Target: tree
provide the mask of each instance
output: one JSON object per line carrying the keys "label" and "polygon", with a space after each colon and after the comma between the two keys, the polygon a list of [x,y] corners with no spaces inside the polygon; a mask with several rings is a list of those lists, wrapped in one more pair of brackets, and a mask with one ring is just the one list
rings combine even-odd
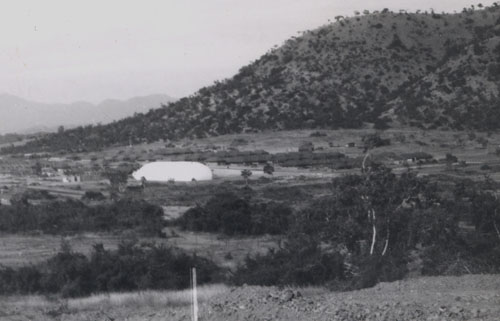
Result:
{"label": "tree", "polygon": [[[391,234],[398,233],[398,228],[393,228],[397,221],[401,221],[404,217],[400,214],[400,210],[410,208],[413,206],[410,201],[424,188],[416,178],[416,174],[409,172],[405,173],[399,178],[383,165],[375,164],[370,164],[370,166],[364,167],[362,173],[362,182],[356,187],[356,192],[360,197],[363,211],[367,212],[367,222],[370,227],[371,233],[371,239],[369,255],[373,257],[378,247],[381,256],[385,256],[389,248],[392,238],[396,240],[397,236],[391,236]],[[385,238],[381,246],[377,247],[380,231],[385,231]]]}
{"label": "tree", "polygon": [[263,168],[263,172],[266,174],[271,175],[273,175],[274,170],[275,170],[273,165],[270,163],[266,163]]}
{"label": "tree", "polygon": [[248,180],[251,175],[252,175],[252,171],[247,169],[245,169],[241,171],[241,175],[245,180],[246,185],[248,186]]}
{"label": "tree", "polygon": [[382,139],[378,133],[373,133],[375,134],[369,134],[362,137],[362,140],[364,144],[364,151],[365,153],[371,149],[373,149],[379,147],[390,145],[390,139]]}
{"label": "tree", "polygon": [[452,168],[453,163],[454,163],[458,162],[458,158],[450,153],[447,153],[445,159],[446,166],[447,170],[451,170]]}
{"label": "tree", "polygon": [[491,192],[479,191],[480,192],[475,191],[471,198],[471,203],[472,207],[471,209],[474,214],[474,223],[478,231],[495,234],[500,242],[500,214],[498,210],[500,208],[500,204],[498,198],[495,194]]}
{"label": "tree", "polygon": [[126,171],[124,171],[113,169],[108,169],[104,174],[104,175],[110,182],[111,188],[116,191],[123,192],[127,183],[128,175]]}
{"label": "tree", "polygon": [[42,165],[37,161],[32,167],[33,173],[38,176],[41,176],[42,174]]}

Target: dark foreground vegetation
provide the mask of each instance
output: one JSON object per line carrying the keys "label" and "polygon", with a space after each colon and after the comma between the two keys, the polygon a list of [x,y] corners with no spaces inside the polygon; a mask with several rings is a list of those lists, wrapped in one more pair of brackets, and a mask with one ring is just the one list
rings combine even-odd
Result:
{"label": "dark foreground vegetation", "polygon": [[188,287],[190,282],[189,273],[192,266],[197,266],[198,283],[217,282],[220,269],[208,260],[183,253],[161,245],[149,244],[138,244],[132,241],[126,241],[121,243],[116,251],[107,250],[100,244],[95,245],[90,258],[78,253],[74,253],[64,242],[59,253],[42,264],[24,267],[17,269],[0,267],[0,294],[26,294],[30,293],[59,294],[65,297],[85,296],[93,293],[115,291],[130,291],[146,289],[180,289]]}
{"label": "dark foreground vegetation", "polygon": [[159,236],[163,227],[163,211],[159,206],[153,205],[141,200],[127,200],[123,199],[112,203],[91,206],[79,201],[71,200],[51,200],[32,205],[26,197],[20,197],[10,206],[0,206],[0,231],[13,233],[38,231],[51,234],[62,234],[89,231],[106,232],[133,230],[146,235]]}
{"label": "dark foreground vegetation", "polygon": [[203,206],[199,205],[189,210],[174,223],[182,228],[195,231],[216,232],[223,233],[227,235],[251,235],[274,234],[281,234],[288,229],[289,223],[292,216],[292,210],[290,207],[278,202],[262,203],[251,202],[248,198],[243,198],[231,192],[219,193],[214,196]]}
{"label": "dark foreground vegetation", "polygon": [[248,257],[230,280],[238,284],[279,285],[329,284],[334,289],[350,289],[371,286],[380,281],[392,281],[411,275],[433,275],[473,273],[500,273],[500,203],[495,195],[499,185],[488,179],[482,182],[460,181],[447,183],[442,178],[417,177],[416,173],[409,171],[398,176],[382,165],[373,164],[360,174],[344,176],[333,180],[329,195],[318,198],[302,210],[293,211],[283,203],[259,203],[247,197],[240,197],[233,193],[217,194],[204,204],[191,209],[175,222],[181,227],[195,231],[218,232],[230,235],[267,234],[283,234],[287,240],[283,246],[264,255]]}
{"label": "dark foreground vegetation", "polygon": [[500,215],[498,211],[500,204],[495,195],[497,185],[489,180],[480,183],[464,182],[451,189],[437,184],[426,178],[420,178],[410,172],[397,177],[384,167],[374,167],[361,175],[350,175],[333,181],[331,195],[294,215],[294,220],[283,233],[287,233],[287,243],[279,249],[257,257],[249,257],[234,275],[233,281],[238,284],[287,285],[328,284],[335,289],[354,289],[372,286],[381,281],[391,281],[400,279],[410,274],[439,275],[481,273],[500,273]]}

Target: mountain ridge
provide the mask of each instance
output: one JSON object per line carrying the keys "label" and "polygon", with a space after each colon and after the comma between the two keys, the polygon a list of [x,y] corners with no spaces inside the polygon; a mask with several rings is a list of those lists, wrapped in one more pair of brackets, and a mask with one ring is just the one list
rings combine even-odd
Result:
{"label": "mountain ridge", "polygon": [[138,112],[145,112],[152,108],[160,107],[162,103],[165,104],[175,100],[171,97],[163,94],[156,94],[144,96],[138,96],[123,100],[115,99],[108,99],[96,104],[84,101],[77,101],[69,103],[43,103],[29,100],[13,95],[4,93],[0,95],[0,134],[11,133],[19,133],[23,134],[41,131],[56,131],[59,126],[70,127],[76,127],[82,125],[102,123],[108,123],[134,114]]}

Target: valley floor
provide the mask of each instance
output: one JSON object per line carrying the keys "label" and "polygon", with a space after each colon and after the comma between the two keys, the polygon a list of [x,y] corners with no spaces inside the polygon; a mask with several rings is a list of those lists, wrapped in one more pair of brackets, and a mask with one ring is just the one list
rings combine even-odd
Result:
{"label": "valley floor", "polygon": [[[322,288],[286,288],[245,286],[236,288],[214,285],[200,288],[200,320],[285,320],[289,321],[310,320],[498,320],[500,315],[500,275],[468,275],[459,277],[425,277],[389,283],[382,283],[373,288],[350,292],[331,292]],[[101,295],[80,299],[63,300],[40,297],[0,297],[0,321],[15,320],[37,320],[41,321],[58,320],[86,320],[90,321],[105,320],[191,320],[189,291],[169,292],[149,292]]]}

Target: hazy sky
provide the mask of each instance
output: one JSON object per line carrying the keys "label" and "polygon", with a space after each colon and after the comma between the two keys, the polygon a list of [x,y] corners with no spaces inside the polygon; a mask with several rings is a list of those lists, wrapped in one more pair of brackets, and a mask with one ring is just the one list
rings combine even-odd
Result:
{"label": "hazy sky", "polygon": [[[141,1],[111,0],[100,1],[38,0],[3,0],[0,15],[0,93],[7,93],[42,102],[66,102],[78,100],[97,102],[107,98],[123,98],[158,93],[179,97],[191,94],[201,87],[232,75],[242,66],[259,57],[269,49],[301,31],[321,26],[337,15],[351,15],[354,10],[379,10],[383,8],[415,10],[459,11],[464,7],[479,3],[468,0],[347,0],[145,0]],[[483,1],[483,5],[491,5],[492,1]]]}

